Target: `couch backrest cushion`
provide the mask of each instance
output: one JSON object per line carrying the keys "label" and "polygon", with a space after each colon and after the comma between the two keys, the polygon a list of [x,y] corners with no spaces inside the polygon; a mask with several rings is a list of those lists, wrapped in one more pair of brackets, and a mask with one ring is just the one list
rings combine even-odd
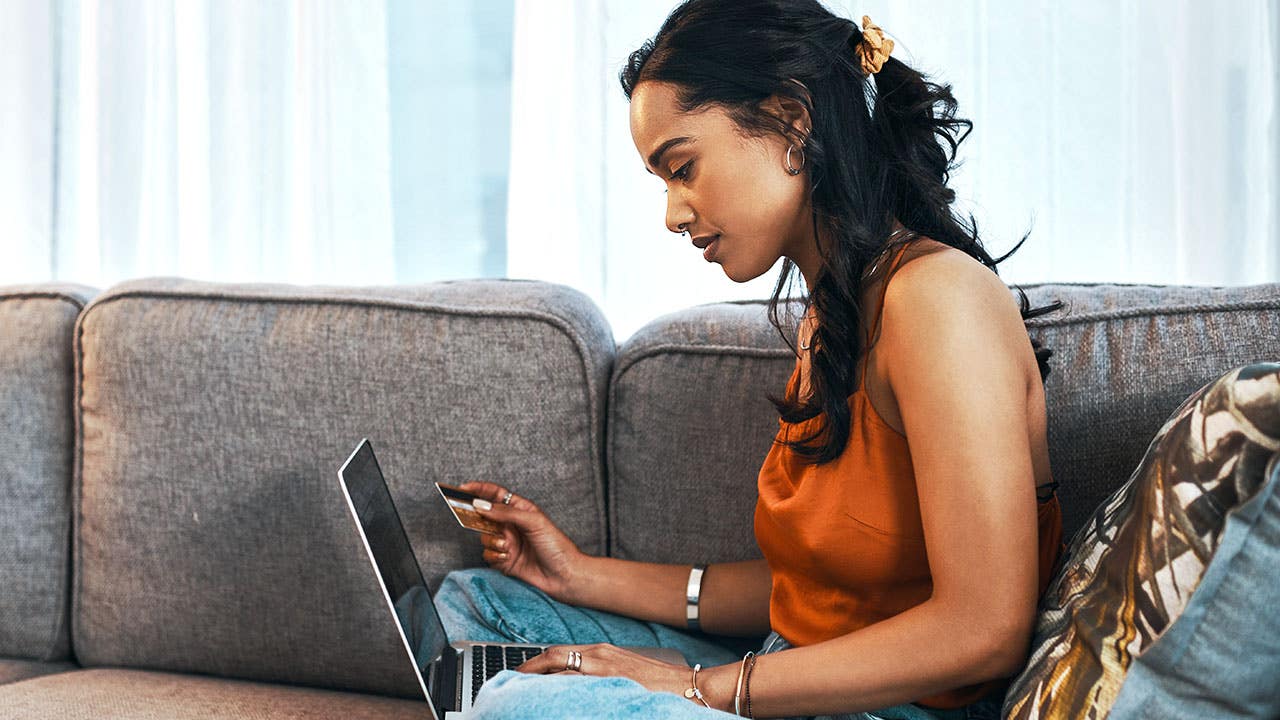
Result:
{"label": "couch backrest cushion", "polygon": [[565,286],[522,280],[470,280],[388,288],[222,285],[153,278],[113,287],[86,309],[79,325],[77,536],[72,608],[74,644],[81,664],[146,667],[409,696],[419,692],[338,484],[336,471],[362,437],[370,438],[430,587],[452,568],[483,565],[478,536],[458,526],[430,482],[494,481],[538,501],[587,552],[602,553],[605,546],[602,451],[603,406],[614,350],[613,337],[598,309],[586,296]]}
{"label": "couch backrest cushion", "polygon": [[752,518],[757,496],[757,475],[777,430],[777,413],[764,393],[781,394],[796,360],[768,320],[763,302],[741,301],[696,306],[660,317],[638,330],[620,348],[610,387],[606,449],[609,483],[610,551],[615,557],[656,562],[725,562],[763,557],[755,541]]}
{"label": "couch backrest cushion", "polygon": [[69,493],[71,488],[73,363],[71,338],[75,320],[93,289],[62,283],[0,287],[0,447],[0,545],[6,549],[0,553],[0,656],[53,661],[70,657],[67,611],[70,541]]}
{"label": "couch backrest cushion", "polygon": [[1195,391],[1232,368],[1254,362],[1280,360],[1280,283],[1226,288],[1108,284],[1038,284],[1022,286],[1035,307],[1061,298],[1067,308],[1027,322],[1032,336],[1054,351],[1045,385],[1051,465],[1063,508],[1064,540],[1069,540],[1105,498],[1130,478],[1158,430],[1176,407]]}
{"label": "couch backrest cushion", "polygon": [[[767,318],[764,300],[696,306],[653,320],[620,347],[610,392],[606,461],[609,469],[610,552],[620,557],[663,562],[725,561],[760,557],[752,532],[757,473],[777,428],[777,415],[764,393],[781,395],[796,360]],[[1064,513],[1064,539],[1069,539],[1102,500],[1129,477],[1163,420],[1193,391],[1230,368],[1252,362],[1280,359],[1280,284],[1230,288],[1089,284],[1024,284],[1033,308],[1061,298],[1068,307],[1028,322],[1029,333],[1054,351],[1046,384],[1051,462]]]}

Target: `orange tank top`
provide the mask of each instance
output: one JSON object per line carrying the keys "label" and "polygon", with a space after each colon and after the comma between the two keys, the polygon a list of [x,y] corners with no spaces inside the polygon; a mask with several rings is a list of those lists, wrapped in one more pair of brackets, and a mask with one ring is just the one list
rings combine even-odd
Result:
{"label": "orange tank top", "polygon": [[[865,395],[865,360],[858,389],[848,398],[852,419],[848,443],[842,454],[821,468],[804,464],[786,446],[775,442],[758,473],[758,500],[754,514],[754,534],[772,573],[770,627],[794,646],[805,646],[838,637],[888,618],[928,600],[932,587],[912,464],[906,437],[884,422]],[[1056,493],[1038,504],[1039,595],[1045,591],[1062,548],[1061,512]],[[1008,678],[960,687],[914,701],[926,707],[958,709],[1009,683]],[[777,440],[796,439],[812,432],[824,414],[795,424],[780,419]],[[801,367],[799,360],[787,386],[788,397],[798,381]]]}

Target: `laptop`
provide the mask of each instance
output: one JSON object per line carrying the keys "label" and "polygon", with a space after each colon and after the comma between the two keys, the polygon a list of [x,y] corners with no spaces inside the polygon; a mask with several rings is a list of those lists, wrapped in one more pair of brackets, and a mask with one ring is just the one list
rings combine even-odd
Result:
{"label": "laptop", "polygon": [[[484,682],[504,668],[514,669],[549,646],[518,643],[478,643],[448,637],[434,605],[432,592],[425,582],[368,439],[363,439],[338,471],[339,481],[387,605],[434,720],[455,720],[469,709]],[[633,651],[668,662],[688,665],[680,651],[671,648],[631,647]]]}

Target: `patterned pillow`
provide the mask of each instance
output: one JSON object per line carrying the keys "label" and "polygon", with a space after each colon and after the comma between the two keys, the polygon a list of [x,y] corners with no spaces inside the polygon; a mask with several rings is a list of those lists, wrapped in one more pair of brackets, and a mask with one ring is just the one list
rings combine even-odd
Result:
{"label": "patterned pillow", "polygon": [[[1280,462],[1280,363],[1258,363],[1236,368],[1192,393],[1161,427],[1129,481],[1110,496],[1072,540],[1053,580],[1042,596],[1028,666],[1011,682],[1002,710],[1003,717],[1028,720],[1121,717],[1280,717],[1280,616],[1274,605],[1280,586]],[[1242,639],[1221,631],[1228,627],[1254,628]],[[1167,707],[1152,716],[1152,702]]]}

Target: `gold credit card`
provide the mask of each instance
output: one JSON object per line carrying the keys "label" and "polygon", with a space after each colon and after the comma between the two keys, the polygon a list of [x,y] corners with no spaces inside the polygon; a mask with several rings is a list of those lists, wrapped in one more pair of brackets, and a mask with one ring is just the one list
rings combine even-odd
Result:
{"label": "gold credit card", "polygon": [[437,488],[447,505],[461,525],[466,528],[480,532],[498,535],[502,535],[501,524],[479,513],[474,506],[474,500],[483,498],[479,496],[449,485],[435,482]]}

